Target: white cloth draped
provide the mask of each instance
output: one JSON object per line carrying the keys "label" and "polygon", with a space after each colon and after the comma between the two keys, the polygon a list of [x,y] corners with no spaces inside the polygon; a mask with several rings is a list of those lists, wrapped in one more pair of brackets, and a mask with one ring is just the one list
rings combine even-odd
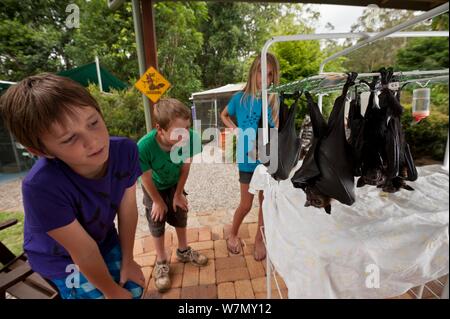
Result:
{"label": "white cloth draped", "polygon": [[[285,281],[289,291],[289,298],[387,298],[400,295],[413,287],[421,285],[449,273],[449,174],[438,165],[418,167],[419,178],[416,182],[408,182],[416,191],[402,190],[393,194],[387,194],[372,186],[356,187],[356,203],[349,207],[332,200],[332,214],[328,215],[322,210],[311,207],[304,207],[306,197],[303,190],[294,188],[289,179],[278,182],[269,175],[265,166],[259,165],[254,173],[250,186],[250,192],[264,191],[263,213],[268,254],[276,269]],[[300,166],[300,161],[291,173],[291,177]],[[377,288],[377,271],[379,275]]]}

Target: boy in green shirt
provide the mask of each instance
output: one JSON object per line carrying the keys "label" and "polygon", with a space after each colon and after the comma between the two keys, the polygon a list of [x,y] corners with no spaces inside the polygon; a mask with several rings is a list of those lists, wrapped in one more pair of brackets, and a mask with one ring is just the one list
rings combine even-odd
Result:
{"label": "boy in green shirt", "polygon": [[140,165],[142,172],[142,183],[144,195],[144,204],[151,234],[154,240],[157,256],[155,267],[155,286],[162,293],[170,288],[169,265],[164,246],[165,222],[175,227],[178,240],[177,259],[181,262],[189,262],[200,267],[206,265],[208,261],[207,257],[195,251],[187,245],[186,231],[188,204],[184,187],[188,177],[192,157],[196,154],[201,152],[201,141],[198,135],[190,129],[191,123],[191,114],[189,108],[176,99],[166,98],[159,101],[154,107],[154,112],[156,127],[138,141]]}

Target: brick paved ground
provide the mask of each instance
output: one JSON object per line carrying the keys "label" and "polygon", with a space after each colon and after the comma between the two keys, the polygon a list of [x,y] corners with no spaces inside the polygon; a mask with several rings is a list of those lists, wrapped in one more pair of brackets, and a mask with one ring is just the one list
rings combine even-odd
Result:
{"label": "brick paved ground", "polygon": [[[242,253],[238,255],[231,254],[227,251],[225,239],[229,231],[229,225],[223,226],[219,225],[196,228],[188,228],[188,241],[190,246],[208,256],[209,260],[208,265],[200,268],[187,264],[179,263],[176,259],[175,251],[177,247],[176,234],[170,228],[166,232],[166,247],[170,261],[170,275],[173,287],[166,293],[159,293],[154,286],[153,270],[156,258],[152,238],[148,236],[136,239],[134,252],[138,263],[142,266],[146,280],[146,287],[144,298],[181,299],[254,299],[252,298],[263,299],[267,296],[265,271],[266,261],[256,262],[253,257],[254,238],[257,230],[257,223],[243,223],[239,234],[245,245]],[[435,281],[428,284],[423,294],[424,298],[436,298],[429,289],[440,295],[443,287]],[[277,275],[278,282],[281,290],[282,298],[287,298],[287,288],[281,277]],[[272,277],[272,298],[280,298],[274,279]],[[410,299],[415,298],[411,291],[395,298],[399,299]],[[445,278],[440,278],[441,282],[445,282]]]}

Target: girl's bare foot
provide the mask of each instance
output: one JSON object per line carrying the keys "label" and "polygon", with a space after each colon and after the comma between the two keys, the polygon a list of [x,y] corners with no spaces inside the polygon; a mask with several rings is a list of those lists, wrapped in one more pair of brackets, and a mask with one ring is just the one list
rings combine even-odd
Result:
{"label": "girl's bare foot", "polygon": [[230,235],[226,240],[227,248],[230,253],[235,254],[239,254],[241,251],[241,241],[239,237],[237,236]]}
{"label": "girl's bare foot", "polygon": [[255,239],[254,250],[254,258],[256,261],[260,261],[266,258],[266,249],[261,236],[257,236]]}

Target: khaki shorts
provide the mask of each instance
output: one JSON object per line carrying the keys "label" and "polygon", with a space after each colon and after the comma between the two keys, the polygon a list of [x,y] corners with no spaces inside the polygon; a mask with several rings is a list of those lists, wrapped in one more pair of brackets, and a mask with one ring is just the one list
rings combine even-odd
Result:
{"label": "khaki shorts", "polygon": [[[158,191],[164,202],[167,206],[168,210],[164,217],[162,221],[154,221],[151,216],[153,201],[150,196],[146,191],[142,185],[144,195],[143,199],[143,203],[145,207],[145,211],[150,231],[153,237],[160,237],[164,234],[165,230],[166,222],[173,227],[184,228],[187,226],[187,214],[189,212],[177,207],[176,213],[173,209],[173,199],[177,186],[177,184],[165,190],[158,190]],[[185,196],[188,193],[183,192]]]}

